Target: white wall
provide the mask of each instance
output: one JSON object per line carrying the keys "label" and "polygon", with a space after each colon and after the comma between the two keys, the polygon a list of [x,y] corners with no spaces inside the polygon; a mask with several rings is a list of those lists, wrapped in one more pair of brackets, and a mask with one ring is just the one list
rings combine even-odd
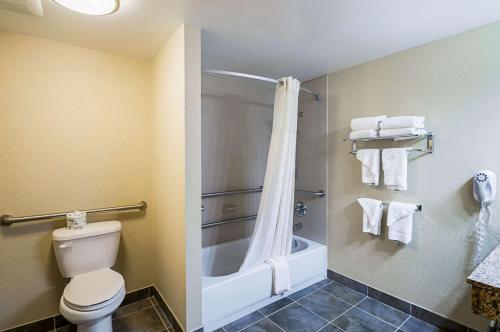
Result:
{"label": "white wall", "polygon": [[200,30],[191,26],[182,24],[155,58],[153,64],[154,85],[153,130],[153,169],[152,190],[153,203],[151,207],[154,214],[153,233],[156,275],[156,284],[160,293],[185,331],[190,331],[201,326],[201,216],[200,208],[201,182],[200,102],[201,94],[201,57]]}
{"label": "white wall", "polygon": [[[477,170],[487,167],[500,173],[500,156],[497,152],[500,139],[500,41],[500,22],[443,40],[422,46],[329,75],[329,268],[379,289],[477,329],[484,329],[484,321],[471,313],[469,287],[464,281],[469,272],[468,261],[470,257],[469,232],[478,208],[472,198],[470,179]],[[359,163],[350,153],[350,144],[341,140],[349,135],[349,124],[352,117],[369,116],[384,113],[391,115],[426,115],[428,128],[436,133],[436,149],[434,154],[410,159],[409,164],[409,188],[408,192],[394,193],[382,188],[369,188],[361,184]],[[423,211],[414,217],[414,241],[409,246],[400,246],[386,239],[373,238],[361,232],[361,211],[354,199],[360,195],[381,199],[423,204]]]}
{"label": "white wall", "polygon": [[[61,43],[9,33],[0,32],[0,214],[25,215],[132,204],[150,200],[151,69],[149,62],[114,55]],[[58,305],[66,280],[60,274],[52,248],[51,230],[66,226],[63,221],[42,221],[0,228],[0,330],[58,314]],[[151,213],[141,213],[104,214],[91,216],[92,220],[122,220],[123,229],[116,269],[124,276],[127,292],[152,284],[153,278],[153,255],[151,243]]]}

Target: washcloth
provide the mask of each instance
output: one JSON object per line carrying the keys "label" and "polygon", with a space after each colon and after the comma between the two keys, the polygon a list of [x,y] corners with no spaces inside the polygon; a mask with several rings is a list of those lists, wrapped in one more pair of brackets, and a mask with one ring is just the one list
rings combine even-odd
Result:
{"label": "washcloth", "polygon": [[385,115],[378,115],[380,116],[368,117],[356,118],[351,120],[351,130],[353,131],[371,129],[375,129],[373,130],[379,129],[379,123],[383,120],[387,118],[387,116]]}
{"label": "washcloth", "polygon": [[269,264],[272,268],[273,288],[273,295],[281,294],[287,291],[291,290],[291,285],[289,269],[287,260],[282,256],[278,256],[274,257],[265,259],[265,263]]}
{"label": "washcloth", "polygon": [[397,129],[381,129],[379,133],[380,137],[400,136],[401,135],[419,135],[419,136],[427,134],[427,130],[420,128],[399,128]]}
{"label": "washcloth", "polygon": [[379,184],[380,162],[380,149],[361,149],[356,151],[356,157],[362,164],[362,183],[376,186]]}
{"label": "washcloth", "polygon": [[363,210],[363,232],[370,233],[376,235],[380,235],[381,231],[381,222],[383,211],[383,206],[382,201],[377,200],[368,198],[357,198],[358,203],[359,203]]}
{"label": "washcloth", "polygon": [[372,129],[369,129],[365,130],[360,130],[352,131],[349,136],[350,139],[353,140],[367,138],[375,138],[378,136],[377,131],[378,130]]}
{"label": "washcloth", "polygon": [[389,149],[383,149],[382,154],[382,162],[384,174],[384,183],[388,189],[403,191],[407,190],[407,153],[408,153],[406,148],[393,148]]}
{"label": "washcloth", "polygon": [[389,227],[388,238],[392,240],[398,241],[407,244],[412,241],[412,235],[413,213],[417,210],[417,206],[413,204],[401,203],[395,202],[391,202],[389,205],[387,219],[387,226]]}
{"label": "washcloth", "polygon": [[421,116],[399,116],[395,117],[390,117],[381,121],[380,126],[381,129],[386,129],[409,128],[425,128],[425,117]]}

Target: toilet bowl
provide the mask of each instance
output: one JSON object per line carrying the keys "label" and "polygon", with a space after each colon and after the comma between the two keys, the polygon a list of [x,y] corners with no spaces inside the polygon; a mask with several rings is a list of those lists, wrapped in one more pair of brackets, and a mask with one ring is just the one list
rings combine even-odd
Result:
{"label": "toilet bowl", "polygon": [[111,269],[116,260],[120,237],[121,223],[117,221],[109,221],[90,224],[80,229],[71,229],[63,228],[53,231],[53,245],[59,267],[63,276],[71,279],[65,288],[59,304],[60,312],[65,319],[76,325],[78,332],[112,332],[112,314],[119,307],[125,296],[125,284],[122,275]]}
{"label": "toilet bowl", "polygon": [[112,332],[112,314],[119,306],[123,300],[125,295],[125,291],[123,277],[118,273],[109,269],[104,269],[75,276],[66,287],[60,301],[59,309],[62,315],[70,322],[77,325],[77,332]]}

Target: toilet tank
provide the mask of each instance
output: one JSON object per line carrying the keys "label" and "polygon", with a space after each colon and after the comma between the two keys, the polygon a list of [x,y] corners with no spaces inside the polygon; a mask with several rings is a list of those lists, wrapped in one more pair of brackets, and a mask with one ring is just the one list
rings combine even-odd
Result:
{"label": "toilet tank", "polygon": [[105,268],[110,268],[115,264],[120,240],[121,223],[118,221],[103,221],[91,223],[80,229],[73,229],[61,228],[54,230],[52,234],[53,240],[53,245],[56,257],[61,274],[65,277],[70,278],[77,275]]}

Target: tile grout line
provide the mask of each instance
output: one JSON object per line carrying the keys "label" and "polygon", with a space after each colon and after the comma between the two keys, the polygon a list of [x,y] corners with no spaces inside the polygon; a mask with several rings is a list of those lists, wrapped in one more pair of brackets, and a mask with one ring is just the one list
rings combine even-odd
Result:
{"label": "tile grout line", "polygon": [[168,326],[166,326],[166,325],[157,309],[156,308],[153,302],[150,299],[150,301],[152,304],[152,306],[154,310],[164,327],[168,330]]}
{"label": "tile grout line", "polygon": [[153,306],[147,306],[149,307],[142,308],[138,310],[122,315],[112,319],[113,320],[117,320],[123,317],[128,316],[135,313],[148,309]]}
{"label": "tile grout line", "polygon": [[409,315],[405,321],[400,325],[396,331],[401,329],[404,324],[413,316]]}

